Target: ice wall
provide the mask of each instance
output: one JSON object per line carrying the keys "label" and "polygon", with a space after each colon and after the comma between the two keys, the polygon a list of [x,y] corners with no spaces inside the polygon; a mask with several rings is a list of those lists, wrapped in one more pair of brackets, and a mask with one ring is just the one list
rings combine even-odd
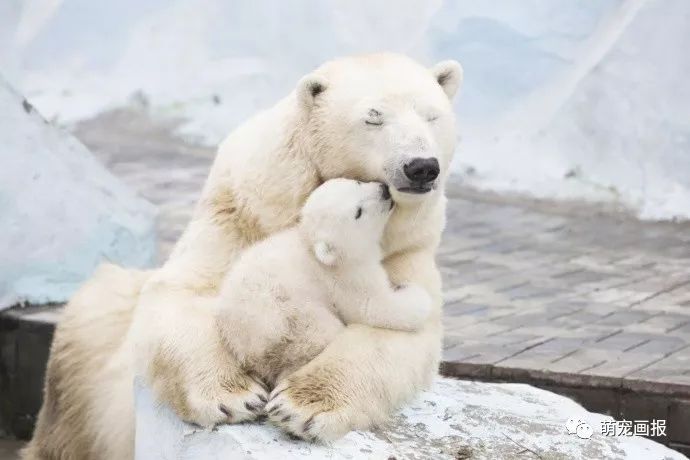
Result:
{"label": "ice wall", "polygon": [[8,43],[0,48],[0,65],[42,111],[66,124],[107,108],[131,103],[132,99],[148,104],[156,115],[187,118],[180,133],[213,145],[237,123],[288,92],[300,76],[332,56],[386,49],[405,52],[429,64],[449,57],[462,61],[467,79],[456,105],[462,130],[462,142],[454,168],[469,184],[492,189],[524,192],[545,197],[611,200],[625,204],[648,218],[690,217],[690,154],[688,150],[688,84],[683,80],[690,65],[690,2],[683,0],[593,0],[585,2],[566,0],[365,0],[307,0],[256,2],[249,0],[183,0],[167,1],[15,0],[0,7],[0,39]]}
{"label": "ice wall", "polygon": [[149,266],[154,256],[154,209],[149,203],[139,198],[101,166],[85,147],[70,135],[46,122],[29,103],[12,90],[4,81],[0,82],[0,310],[21,302],[41,303],[65,301],[101,262],[108,261],[134,267]]}
{"label": "ice wall", "polygon": [[454,21],[459,15],[450,11],[443,15],[445,52],[463,56],[467,70],[466,92],[459,109],[466,142],[457,162],[477,172],[470,181],[478,186],[502,190],[517,190],[547,197],[585,198],[617,201],[634,209],[645,219],[690,218],[690,86],[685,77],[690,69],[690,3],[683,0],[626,0],[579,3],[563,1],[536,2],[512,13],[492,1],[492,8],[508,16],[491,21],[474,17]]}
{"label": "ice wall", "polygon": [[690,84],[687,78],[690,73],[690,3],[684,0],[641,1],[639,9],[599,61],[591,66],[551,118],[540,129],[538,139],[546,152],[557,152],[560,145],[567,147],[558,153],[569,162],[569,168],[576,168],[576,177],[591,183],[612,187],[620,198],[639,210],[642,216],[651,218],[681,216],[690,218]]}

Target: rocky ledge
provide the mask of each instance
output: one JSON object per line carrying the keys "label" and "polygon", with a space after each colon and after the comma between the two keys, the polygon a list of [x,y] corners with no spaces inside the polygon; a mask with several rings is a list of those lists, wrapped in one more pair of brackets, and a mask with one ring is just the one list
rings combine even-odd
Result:
{"label": "rocky ledge", "polygon": [[550,459],[688,459],[681,454],[649,439],[637,436],[620,436],[606,435],[613,418],[590,412],[568,398],[523,384],[497,384],[439,378],[431,388],[393,418],[388,426],[372,432],[353,432],[331,445],[319,445],[293,440],[272,426],[257,424],[229,425],[210,430],[195,428],[180,421],[166,408],[155,404],[149,389],[137,385],[137,423],[136,460],[189,459],[244,459],[249,460],[278,459],[416,459]]}

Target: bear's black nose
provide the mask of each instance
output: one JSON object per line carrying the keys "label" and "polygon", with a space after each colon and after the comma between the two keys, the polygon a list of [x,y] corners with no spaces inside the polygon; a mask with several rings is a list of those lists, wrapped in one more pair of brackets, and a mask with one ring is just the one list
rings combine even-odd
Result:
{"label": "bear's black nose", "polygon": [[422,184],[434,181],[438,176],[440,172],[439,164],[437,158],[414,158],[406,164],[403,167],[404,172],[408,179],[415,183]]}
{"label": "bear's black nose", "polygon": [[381,186],[381,196],[382,200],[390,200],[391,198],[389,187],[387,184],[382,183]]}

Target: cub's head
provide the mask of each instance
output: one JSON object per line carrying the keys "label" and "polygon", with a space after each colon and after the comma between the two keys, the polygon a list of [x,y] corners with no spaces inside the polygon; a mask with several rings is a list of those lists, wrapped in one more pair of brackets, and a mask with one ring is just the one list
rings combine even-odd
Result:
{"label": "cub's head", "polygon": [[383,182],[389,185],[393,197],[398,204],[416,203],[438,194],[443,187],[456,144],[455,119],[451,103],[462,81],[462,67],[455,61],[444,61],[429,69],[402,55],[390,54],[377,54],[339,59],[329,62],[300,80],[295,93],[306,129],[302,130],[312,162],[323,179],[340,177]]}
{"label": "cub's head", "polygon": [[302,209],[299,226],[303,236],[309,245],[315,256],[322,264],[329,266],[356,263],[363,260],[380,259],[380,243],[386,223],[394,205],[387,185],[375,182],[362,182],[339,178],[327,181],[311,193]]}

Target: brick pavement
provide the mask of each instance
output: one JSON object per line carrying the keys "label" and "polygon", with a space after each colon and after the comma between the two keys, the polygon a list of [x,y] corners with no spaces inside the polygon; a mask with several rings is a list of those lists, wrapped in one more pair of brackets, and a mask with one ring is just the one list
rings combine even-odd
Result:
{"label": "brick pavement", "polygon": [[[469,191],[454,183],[449,186],[448,223],[438,257],[445,283],[445,330],[444,358],[447,362],[486,364],[512,368],[531,369],[649,380],[690,385],[690,223],[643,223],[620,212],[610,212],[592,205],[543,202]],[[117,175],[159,207],[160,260],[164,258],[188,220],[211,163],[214,150],[186,144],[168,134],[174,125],[153,124],[143,112],[117,110],[76,126],[75,133]]]}
{"label": "brick pavement", "polygon": [[690,385],[690,224],[640,222],[622,213],[603,213],[590,206],[576,206],[511,199],[464,190],[455,184],[449,190],[448,224],[438,258],[444,274],[446,307],[444,360],[454,362],[490,364],[503,367],[576,373]]}

